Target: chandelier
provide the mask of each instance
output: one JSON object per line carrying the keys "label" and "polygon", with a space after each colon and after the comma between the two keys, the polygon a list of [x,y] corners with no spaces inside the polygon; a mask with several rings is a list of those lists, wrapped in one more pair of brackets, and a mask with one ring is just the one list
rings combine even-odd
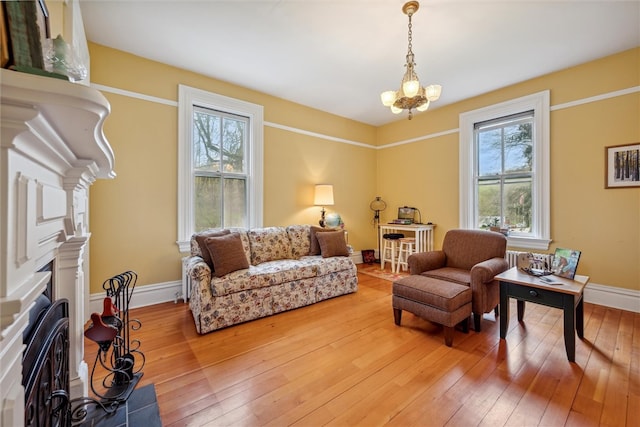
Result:
{"label": "chandelier", "polygon": [[390,107],[391,111],[395,114],[400,114],[404,109],[408,110],[408,119],[412,120],[412,108],[421,112],[427,110],[431,101],[435,101],[439,99],[441,92],[441,85],[428,85],[426,88],[421,86],[417,75],[415,69],[414,55],[412,51],[412,15],[417,12],[420,4],[416,1],[410,1],[404,4],[402,11],[409,17],[408,30],[408,52],[406,56],[406,71],[402,80],[400,89],[397,91],[386,91],[381,94],[381,100],[384,106]]}

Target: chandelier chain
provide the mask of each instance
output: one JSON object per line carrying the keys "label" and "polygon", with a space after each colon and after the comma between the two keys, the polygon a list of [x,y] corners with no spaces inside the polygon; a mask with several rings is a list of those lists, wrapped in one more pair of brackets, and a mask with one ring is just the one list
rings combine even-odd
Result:
{"label": "chandelier chain", "polygon": [[412,49],[412,14],[409,14],[408,31],[408,54],[413,54]]}

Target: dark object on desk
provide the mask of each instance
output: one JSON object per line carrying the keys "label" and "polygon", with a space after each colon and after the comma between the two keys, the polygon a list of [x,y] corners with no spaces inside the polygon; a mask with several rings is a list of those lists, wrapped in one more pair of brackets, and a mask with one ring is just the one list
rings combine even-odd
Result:
{"label": "dark object on desk", "polygon": [[545,276],[553,274],[553,271],[549,270],[544,270],[526,267],[524,267],[520,270],[532,276],[541,277],[541,276]]}
{"label": "dark object on desk", "polygon": [[[392,223],[405,224],[411,224],[413,223],[418,224],[422,223],[421,213],[419,209],[415,207],[404,206],[398,208],[398,215],[396,220],[392,221]],[[418,220],[416,221],[415,217],[416,211],[418,214]]]}

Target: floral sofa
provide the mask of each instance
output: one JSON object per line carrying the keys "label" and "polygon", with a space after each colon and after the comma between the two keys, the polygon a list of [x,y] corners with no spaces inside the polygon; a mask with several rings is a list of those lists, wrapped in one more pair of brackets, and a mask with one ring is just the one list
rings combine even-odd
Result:
{"label": "floral sofa", "polygon": [[[190,294],[189,303],[198,333],[204,334],[218,329],[300,307],[341,295],[356,292],[358,287],[357,270],[345,241],[343,231],[327,232],[328,230],[308,225],[292,225],[287,227],[273,227],[250,229],[209,230],[193,235],[191,239],[191,253],[186,261],[187,273],[190,280]],[[215,247],[219,242],[223,242],[222,246]]]}

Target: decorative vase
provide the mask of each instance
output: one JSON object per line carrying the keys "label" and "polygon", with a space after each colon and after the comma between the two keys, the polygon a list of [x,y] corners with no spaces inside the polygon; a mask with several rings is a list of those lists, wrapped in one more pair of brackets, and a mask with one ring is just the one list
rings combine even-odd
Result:
{"label": "decorative vase", "polygon": [[331,213],[326,215],[325,219],[325,223],[327,227],[334,228],[339,226],[342,222],[340,215],[336,213]]}

